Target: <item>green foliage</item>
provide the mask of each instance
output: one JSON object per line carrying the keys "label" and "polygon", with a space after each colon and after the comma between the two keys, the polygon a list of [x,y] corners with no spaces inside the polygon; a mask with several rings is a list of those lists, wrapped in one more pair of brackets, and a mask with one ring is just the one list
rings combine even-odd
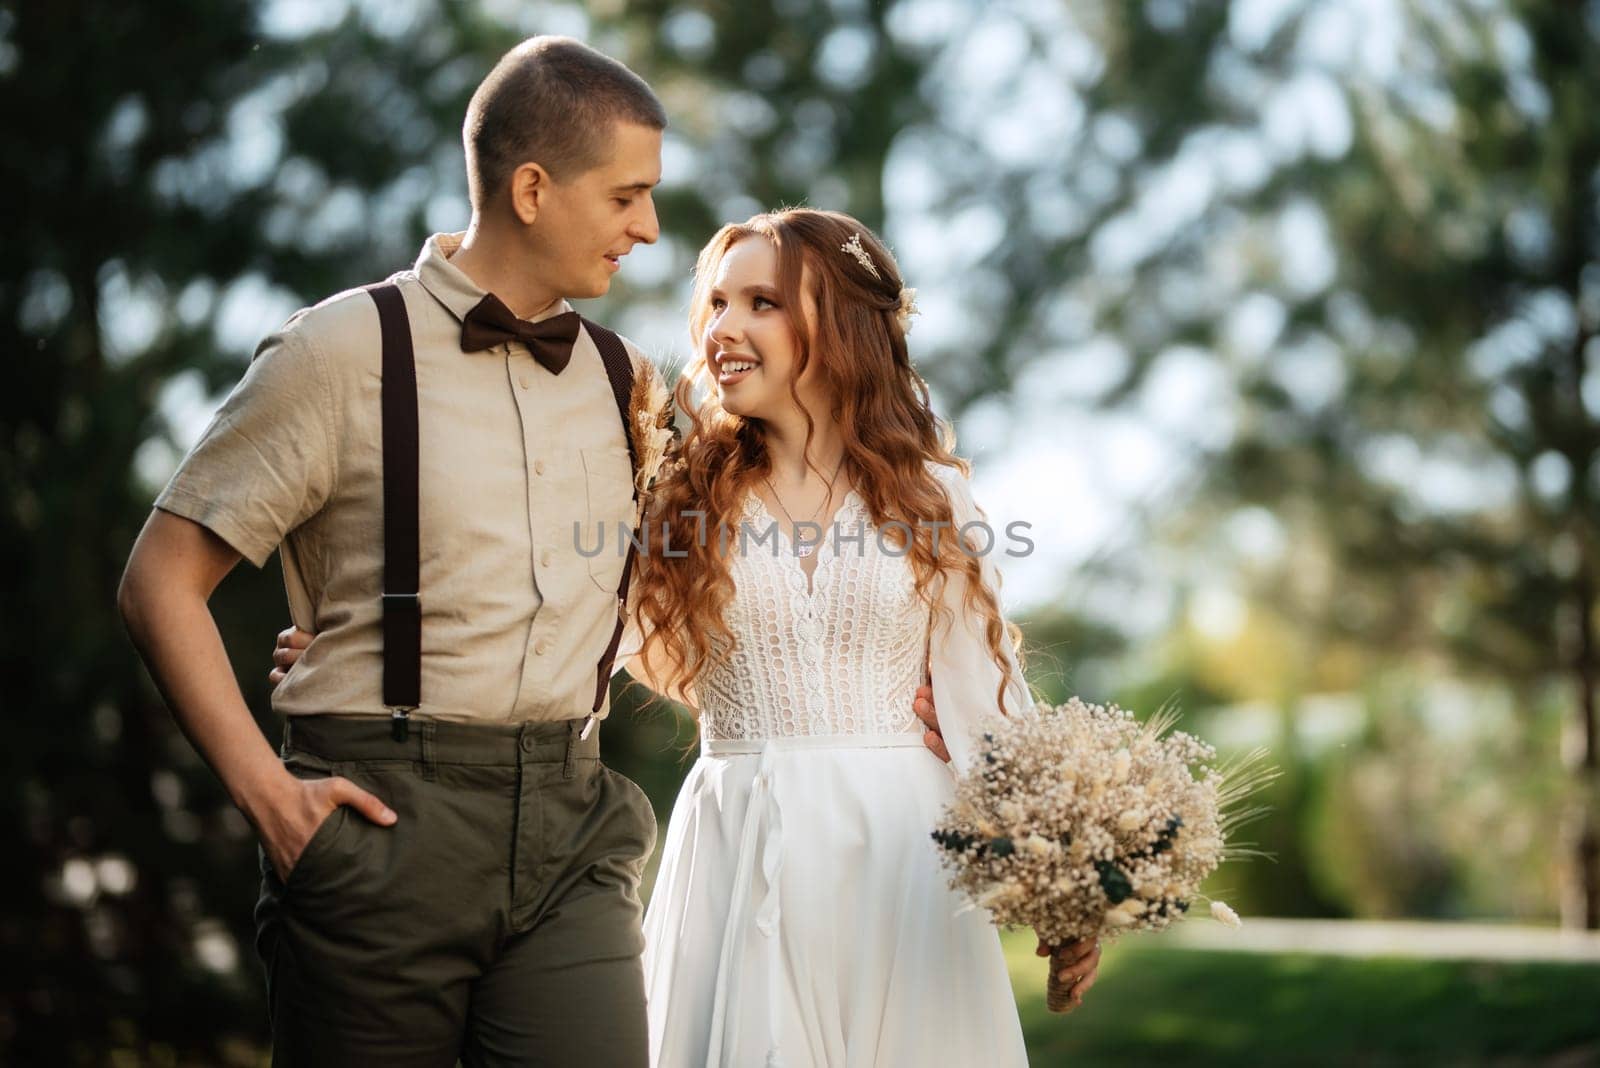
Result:
{"label": "green foliage", "polygon": [[1081,1007],[1061,1017],[1044,1009],[1044,962],[1033,955],[1034,939],[1027,932],[1012,932],[1005,941],[1032,1064],[1230,1066],[1244,1064],[1291,1064],[1308,1066],[1525,1063],[1591,1060],[1600,1048],[1600,1028],[1591,1007],[1600,995],[1600,968],[1595,965],[1210,952],[1162,947],[1160,937],[1121,941],[1102,957],[1100,976]]}

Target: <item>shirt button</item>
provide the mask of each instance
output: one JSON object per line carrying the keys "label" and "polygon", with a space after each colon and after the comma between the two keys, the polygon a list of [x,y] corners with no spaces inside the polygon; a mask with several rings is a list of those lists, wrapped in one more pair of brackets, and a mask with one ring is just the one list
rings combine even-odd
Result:
{"label": "shirt button", "polygon": [[523,375],[519,375],[517,381],[520,388],[526,390],[531,386],[531,380],[528,375],[524,374]]}
{"label": "shirt button", "polygon": [[548,650],[548,641],[541,639],[534,645],[534,651],[536,655],[544,655]]}
{"label": "shirt button", "polygon": [[534,464],[534,470],[536,475],[544,475],[545,466],[542,460],[536,460]]}
{"label": "shirt button", "polygon": [[550,566],[553,554],[551,549],[547,548],[540,553],[540,565],[547,568]]}

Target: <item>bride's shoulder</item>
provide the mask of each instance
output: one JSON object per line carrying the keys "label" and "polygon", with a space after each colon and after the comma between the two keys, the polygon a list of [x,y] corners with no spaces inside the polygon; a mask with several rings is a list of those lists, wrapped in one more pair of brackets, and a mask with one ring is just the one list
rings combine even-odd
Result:
{"label": "bride's shoulder", "polygon": [[925,468],[945,489],[952,497],[959,495],[970,496],[970,478],[968,472],[961,466],[944,463],[929,459],[925,464]]}
{"label": "bride's shoulder", "polygon": [[982,518],[984,514],[974,498],[969,471],[970,463],[964,460],[958,466],[931,461],[926,461],[927,467],[944,489],[954,515],[958,521],[969,521],[975,518]]}

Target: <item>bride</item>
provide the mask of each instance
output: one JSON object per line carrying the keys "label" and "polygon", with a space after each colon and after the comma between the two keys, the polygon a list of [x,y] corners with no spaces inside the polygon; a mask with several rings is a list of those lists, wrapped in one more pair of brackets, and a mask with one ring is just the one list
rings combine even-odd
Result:
{"label": "bride", "polygon": [[[714,1066],[1026,1065],[1023,1037],[996,929],[950,890],[929,832],[954,791],[951,772],[925,750],[922,727],[903,698],[929,680],[955,769],[971,761],[973,735],[990,716],[1026,714],[1033,704],[1019,668],[1013,629],[1002,617],[993,554],[1003,543],[984,521],[906,349],[910,300],[893,257],[868,228],[842,214],[794,208],[722,228],[700,254],[690,323],[699,356],[677,392],[693,423],[675,459],[663,468],[647,506],[651,548],[638,556],[622,657],[633,677],[697,711],[701,753],[677,796],[644,926],[652,1062],[662,1068]],[[1072,942],[1052,959],[1078,980],[1074,1004],[1096,977],[1098,946]],[[284,668],[310,636],[285,631],[275,661]]]}
{"label": "bride", "polygon": [[[657,482],[647,517],[654,532],[669,524],[672,551],[643,554],[635,582],[636,676],[697,710],[702,752],[678,793],[645,923],[645,966],[653,1056],[661,1066],[1026,1064],[1023,1039],[997,934],[982,911],[968,910],[948,889],[929,832],[952,791],[951,775],[923,748],[922,731],[903,701],[929,674],[955,766],[970,760],[970,733],[986,716],[1025,713],[1032,705],[997,597],[990,556],[960,550],[956,531],[980,519],[962,464],[948,450],[906,346],[909,304],[893,257],[865,227],[844,214],[792,209],[724,227],[700,254],[690,316],[699,359],[677,394],[694,419],[677,462]],[[710,388],[697,406],[689,390],[695,379]]]}

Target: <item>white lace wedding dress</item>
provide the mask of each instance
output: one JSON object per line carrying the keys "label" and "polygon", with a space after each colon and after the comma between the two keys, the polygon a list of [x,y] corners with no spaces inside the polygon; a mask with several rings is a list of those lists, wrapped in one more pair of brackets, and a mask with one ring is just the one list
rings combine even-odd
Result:
{"label": "white lace wedding dress", "polygon": [[[915,594],[908,561],[881,548],[862,498],[851,491],[833,521],[846,535],[862,529],[862,543],[823,541],[810,580],[786,537],[754,493],[745,502],[744,519],[756,531],[777,528],[779,542],[730,554],[735,590],[726,621],[738,642],[726,664],[706,672],[697,684],[702,750],[675,803],[645,924],[645,964],[653,1063],[661,1068],[694,1068],[1026,1065],[1023,1038],[997,934],[983,910],[967,909],[949,889],[930,832],[952,792],[953,773],[924,747],[911,704],[928,660],[941,723],[958,768],[971,758],[970,734],[985,715],[994,715],[1000,672],[988,653],[980,623],[962,609],[963,579],[948,583],[939,596],[955,610],[955,625],[929,628],[929,611]],[[936,466],[960,524],[980,518],[964,476]],[[1007,711],[1031,707],[1027,692],[1013,674]],[[996,584],[992,554],[984,559],[985,580]]]}

